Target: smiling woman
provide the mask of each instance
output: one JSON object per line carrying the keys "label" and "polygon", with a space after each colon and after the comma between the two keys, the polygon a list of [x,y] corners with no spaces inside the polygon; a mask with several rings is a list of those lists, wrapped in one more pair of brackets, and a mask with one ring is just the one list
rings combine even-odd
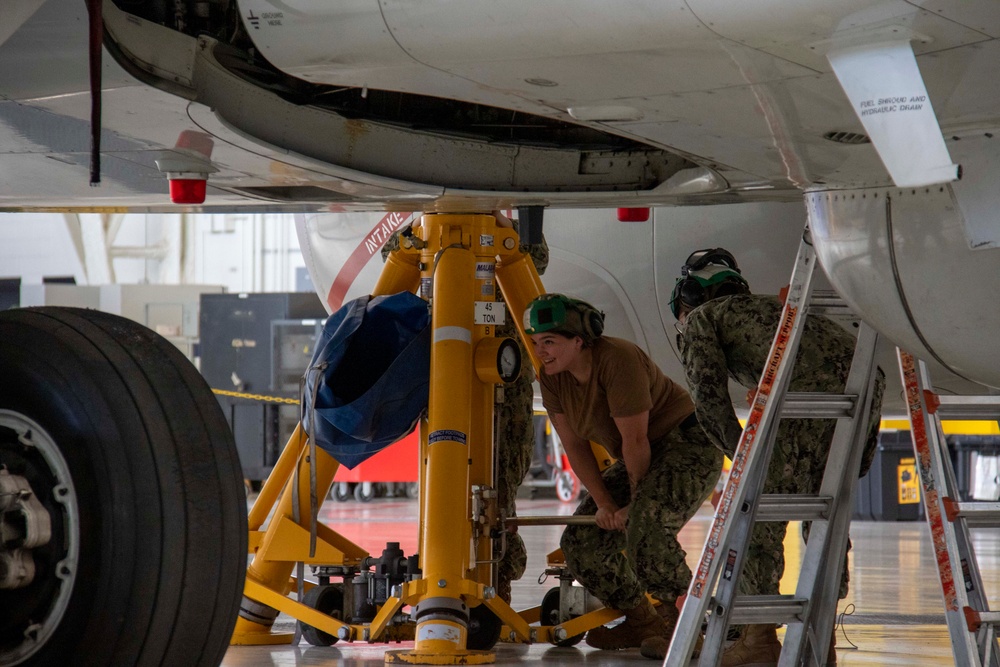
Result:
{"label": "smiling woman", "polygon": [[572,371],[573,367],[580,365],[582,345],[578,337],[569,337],[560,333],[546,333],[531,336],[533,347],[547,374],[553,374],[564,371]]}
{"label": "smiling woman", "polygon": [[[607,606],[624,612],[626,621],[612,629],[598,627],[588,633],[587,644],[602,649],[640,648],[644,656],[663,659],[677,619],[676,599],[686,591],[691,575],[676,535],[711,492],[721,471],[722,453],[710,444],[693,413],[694,407],[686,391],[666,377],[640,348],[628,341],[603,335],[604,315],[588,303],[557,294],[546,294],[533,301],[524,312],[524,326],[542,363],[541,385],[543,404],[563,444],[575,473],[590,492],[575,511],[579,515],[594,515],[596,525],[568,525],[561,542],[570,570],[584,587]],[[619,460],[601,473],[591,450],[590,440],[603,446]],[[655,611],[648,601],[647,592],[661,603]]]}

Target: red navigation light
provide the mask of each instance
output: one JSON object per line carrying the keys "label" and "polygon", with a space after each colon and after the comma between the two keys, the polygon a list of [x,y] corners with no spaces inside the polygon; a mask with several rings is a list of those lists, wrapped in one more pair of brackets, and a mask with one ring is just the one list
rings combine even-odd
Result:
{"label": "red navigation light", "polygon": [[649,220],[650,208],[617,208],[617,217],[620,222],[645,222]]}
{"label": "red navigation light", "polygon": [[171,201],[176,204],[201,204],[205,202],[207,180],[203,174],[200,178],[192,178],[193,174],[184,174],[183,177],[169,177],[169,189]]}

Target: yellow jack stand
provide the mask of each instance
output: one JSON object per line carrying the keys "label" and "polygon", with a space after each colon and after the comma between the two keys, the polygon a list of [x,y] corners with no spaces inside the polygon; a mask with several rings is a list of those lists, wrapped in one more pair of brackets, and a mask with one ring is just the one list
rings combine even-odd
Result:
{"label": "yellow jack stand", "polygon": [[[429,214],[413,226],[413,236],[391,253],[373,294],[377,295],[419,290],[432,304],[431,384],[428,417],[422,428],[421,464],[420,553],[422,578],[405,584],[385,604],[369,626],[349,625],[286,597],[294,584],[291,574],[295,563],[356,566],[369,554],[322,524],[317,526],[314,549],[310,533],[311,501],[310,467],[315,466],[315,498],[326,498],[338,465],[327,453],[309,446],[300,426],[291,438],[250,513],[250,550],[255,556],[248,570],[244,599],[232,644],[268,644],[288,640],[270,633],[274,618],[280,610],[323,631],[346,640],[377,640],[400,607],[410,604],[416,625],[414,650],[386,652],[387,663],[434,664],[484,664],[496,660],[493,651],[468,648],[468,618],[483,604],[505,624],[511,640],[531,641],[540,638],[528,621],[495,596],[492,538],[504,526],[497,510],[494,488],[492,414],[495,385],[502,380],[501,354],[504,342],[494,337],[500,305],[495,302],[495,289],[499,286],[523,339],[522,311],[544,289],[532,262],[520,249],[513,229],[500,227],[492,215]],[[260,529],[277,499],[277,506],[265,531]],[[470,556],[470,542],[475,546],[475,562]]]}
{"label": "yellow jack stand", "polygon": [[[421,294],[432,298],[432,342],[427,439],[422,471],[421,548],[422,585],[407,602],[412,605],[416,629],[415,645],[411,651],[393,651],[386,654],[386,663],[433,664],[485,664],[496,660],[493,651],[469,649],[468,618],[482,602],[500,618],[515,625],[523,639],[527,639],[527,624],[505,603],[495,598],[491,532],[497,519],[494,489],[492,411],[494,386],[502,380],[502,342],[495,338],[495,326],[501,322],[494,291],[499,283],[515,320],[529,301],[541,293],[541,283],[532,263],[518,249],[517,234],[511,229],[498,227],[493,216],[436,214],[424,216],[413,231],[420,247]],[[475,545],[476,562],[470,562],[470,541]],[[496,265],[498,255],[504,263]]]}

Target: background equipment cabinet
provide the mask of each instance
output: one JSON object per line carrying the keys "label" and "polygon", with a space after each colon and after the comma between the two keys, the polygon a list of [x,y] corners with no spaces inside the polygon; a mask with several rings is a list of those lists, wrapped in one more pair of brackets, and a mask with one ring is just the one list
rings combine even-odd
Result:
{"label": "background equipment cabinet", "polygon": [[245,478],[253,482],[265,479],[299,420],[299,406],[291,401],[299,399],[299,382],[311,359],[315,344],[327,315],[326,310],[315,293],[257,293],[253,294],[219,294],[203,295],[201,303],[201,370],[212,389],[251,396],[217,395],[235,439]]}

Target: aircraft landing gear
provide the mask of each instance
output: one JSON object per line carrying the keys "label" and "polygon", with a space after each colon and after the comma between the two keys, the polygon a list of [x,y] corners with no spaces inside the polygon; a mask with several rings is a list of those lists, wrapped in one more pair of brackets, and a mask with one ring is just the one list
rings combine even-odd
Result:
{"label": "aircraft landing gear", "polygon": [[[29,658],[55,635],[69,603],[79,564],[80,519],[76,494],[66,461],[50,435],[33,420],[17,412],[0,409],[0,448],[3,467],[0,471],[0,528],[5,536],[0,548],[0,598],[10,603],[4,606],[10,616],[0,635],[0,664],[13,664]],[[44,581],[46,572],[56,573],[49,582]],[[11,474],[12,469],[22,474]]]}
{"label": "aircraft landing gear", "polygon": [[165,664],[216,666],[227,648],[243,588],[247,548],[246,498],[234,442],[213,393],[187,359],[168,341],[130,320],[92,310],[47,307],[0,312],[0,463],[4,488],[16,494],[0,496],[5,538],[0,554],[6,573],[0,577],[0,664],[63,665],[85,658],[93,664],[137,664],[141,656],[154,654]]}

